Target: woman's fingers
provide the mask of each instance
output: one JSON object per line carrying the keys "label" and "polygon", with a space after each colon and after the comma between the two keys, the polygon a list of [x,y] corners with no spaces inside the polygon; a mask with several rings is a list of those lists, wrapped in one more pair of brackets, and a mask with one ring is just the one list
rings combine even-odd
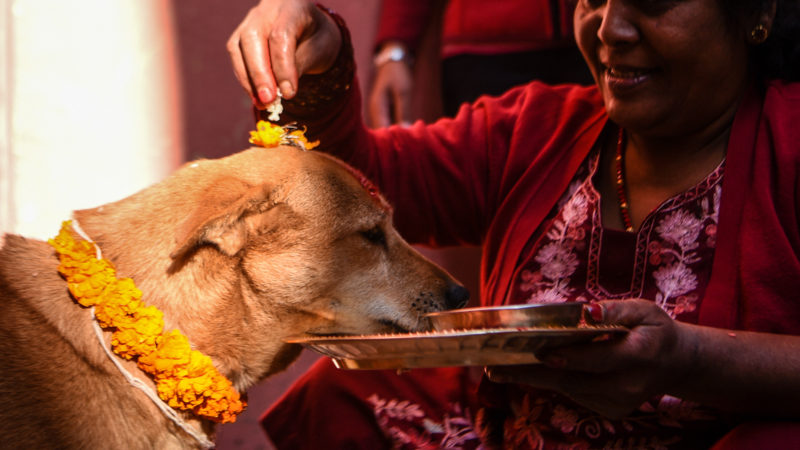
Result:
{"label": "woman's fingers", "polygon": [[254,104],[258,104],[255,94],[255,89],[250,80],[245,63],[243,54],[240,48],[240,30],[242,26],[241,24],[229,38],[226,47],[230,57],[233,70],[236,78],[239,83],[250,96]]}
{"label": "woman's fingers", "polygon": [[252,97],[256,106],[263,108],[277,97],[278,87],[284,97],[291,98],[295,95],[299,77],[304,73],[319,73],[328,69],[334,62],[341,46],[341,34],[333,19],[308,0],[271,0],[262,2],[251,10],[229,39],[227,45],[235,75],[242,86]]}
{"label": "woman's fingers", "polygon": [[561,392],[587,407],[609,416],[617,416],[628,412],[653,395],[664,393],[671,383],[682,375],[691,363],[691,353],[682,342],[680,327],[658,306],[647,300],[632,299],[621,301],[605,301],[587,306],[587,320],[598,325],[624,325],[630,329],[626,334],[597,342],[587,342],[536,351],[537,357],[544,363],[539,365],[498,367],[486,369],[490,379],[495,381],[520,383],[539,388]]}
{"label": "woman's fingers", "polygon": [[251,28],[240,36],[240,45],[242,57],[250,85],[252,85],[253,93],[262,106],[268,104],[274,100],[276,96],[276,86],[270,61],[270,50],[267,43],[267,39],[260,31]]}
{"label": "woman's fingers", "polygon": [[276,26],[272,30],[268,38],[269,54],[272,71],[276,85],[281,91],[282,97],[289,98],[294,96],[298,78],[299,78],[296,57],[298,41],[302,36],[307,20],[303,20],[300,14],[293,10],[282,10],[276,20]]}

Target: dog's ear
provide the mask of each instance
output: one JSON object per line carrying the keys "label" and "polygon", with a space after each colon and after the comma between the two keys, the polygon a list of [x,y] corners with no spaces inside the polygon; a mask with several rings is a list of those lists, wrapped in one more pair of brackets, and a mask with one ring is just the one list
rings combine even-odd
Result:
{"label": "dog's ear", "polygon": [[223,253],[232,257],[242,249],[247,239],[247,225],[244,218],[248,213],[265,210],[270,207],[271,186],[265,185],[252,186],[236,178],[229,177],[217,180],[205,190],[196,208],[182,224],[178,226],[178,233],[176,237],[177,247],[169,256],[174,259],[179,258],[198,246],[210,244],[215,246]]}

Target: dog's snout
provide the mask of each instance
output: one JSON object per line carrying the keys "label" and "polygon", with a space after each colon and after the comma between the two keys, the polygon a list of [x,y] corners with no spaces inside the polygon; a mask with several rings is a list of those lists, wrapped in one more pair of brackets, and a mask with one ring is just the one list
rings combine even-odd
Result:
{"label": "dog's snout", "polygon": [[445,304],[448,309],[457,309],[465,306],[470,296],[469,290],[460,284],[454,283],[449,283],[445,293]]}

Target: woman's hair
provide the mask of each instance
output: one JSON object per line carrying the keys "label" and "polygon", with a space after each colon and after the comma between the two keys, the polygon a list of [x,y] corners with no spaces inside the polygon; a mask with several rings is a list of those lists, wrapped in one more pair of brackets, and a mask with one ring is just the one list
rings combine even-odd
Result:
{"label": "woman's hair", "polygon": [[759,16],[763,11],[768,11],[774,3],[776,7],[776,13],[766,41],[753,46],[751,54],[751,64],[758,75],[766,79],[781,79],[789,81],[800,81],[800,1],[796,0],[719,0],[721,7],[733,29],[746,30],[748,26],[752,29],[754,18]]}

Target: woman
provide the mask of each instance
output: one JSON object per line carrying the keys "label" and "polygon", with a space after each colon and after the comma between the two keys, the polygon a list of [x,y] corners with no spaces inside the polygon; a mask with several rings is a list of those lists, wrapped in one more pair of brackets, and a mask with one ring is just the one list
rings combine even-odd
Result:
{"label": "woman", "polygon": [[[326,149],[366,172],[395,204],[398,227],[410,241],[444,245],[469,243],[483,245],[481,300],[483,305],[551,301],[590,301],[587,312],[597,323],[627,325],[631,332],[621,339],[562,348],[538,355],[544,365],[490,368],[479,399],[468,398],[456,412],[477,411],[476,417],[464,413],[456,434],[450,411],[431,419],[435,408],[455,401],[471,385],[466,371],[432,371],[393,380],[386,374],[352,375],[317,366],[288,399],[310,392],[344,399],[338,419],[372,419],[374,426],[353,427],[350,445],[379,445],[377,435],[411,446],[477,445],[477,433],[487,445],[514,447],[706,447],[733,429],[723,443],[745,434],[783,444],[800,441],[800,405],[795,391],[800,382],[800,197],[800,101],[799,46],[797,1],[728,2],[721,0],[580,0],[574,15],[576,41],[597,83],[592,87],[528,85],[462,108],[453,120],[368,131],[360,120],[358,89],[352,79],[352,56],[344,24],[303,0],[264,1],[247,16],[228,43],[237,77],[259,106],[271,102],[279,84],[291,119],[303,122]],[[275,440],[292,439],[292,428],[313,426],[285,413],[313,415],[313,406],[285,402],[265,422]],[[773,421],[767,430],[746,423],[758,420]],[[345,405],[361,397],[372,409]],[[420,406],[402,411],[387,411],[388,405]],[[330,426],[343,436],[341,420]]]}

